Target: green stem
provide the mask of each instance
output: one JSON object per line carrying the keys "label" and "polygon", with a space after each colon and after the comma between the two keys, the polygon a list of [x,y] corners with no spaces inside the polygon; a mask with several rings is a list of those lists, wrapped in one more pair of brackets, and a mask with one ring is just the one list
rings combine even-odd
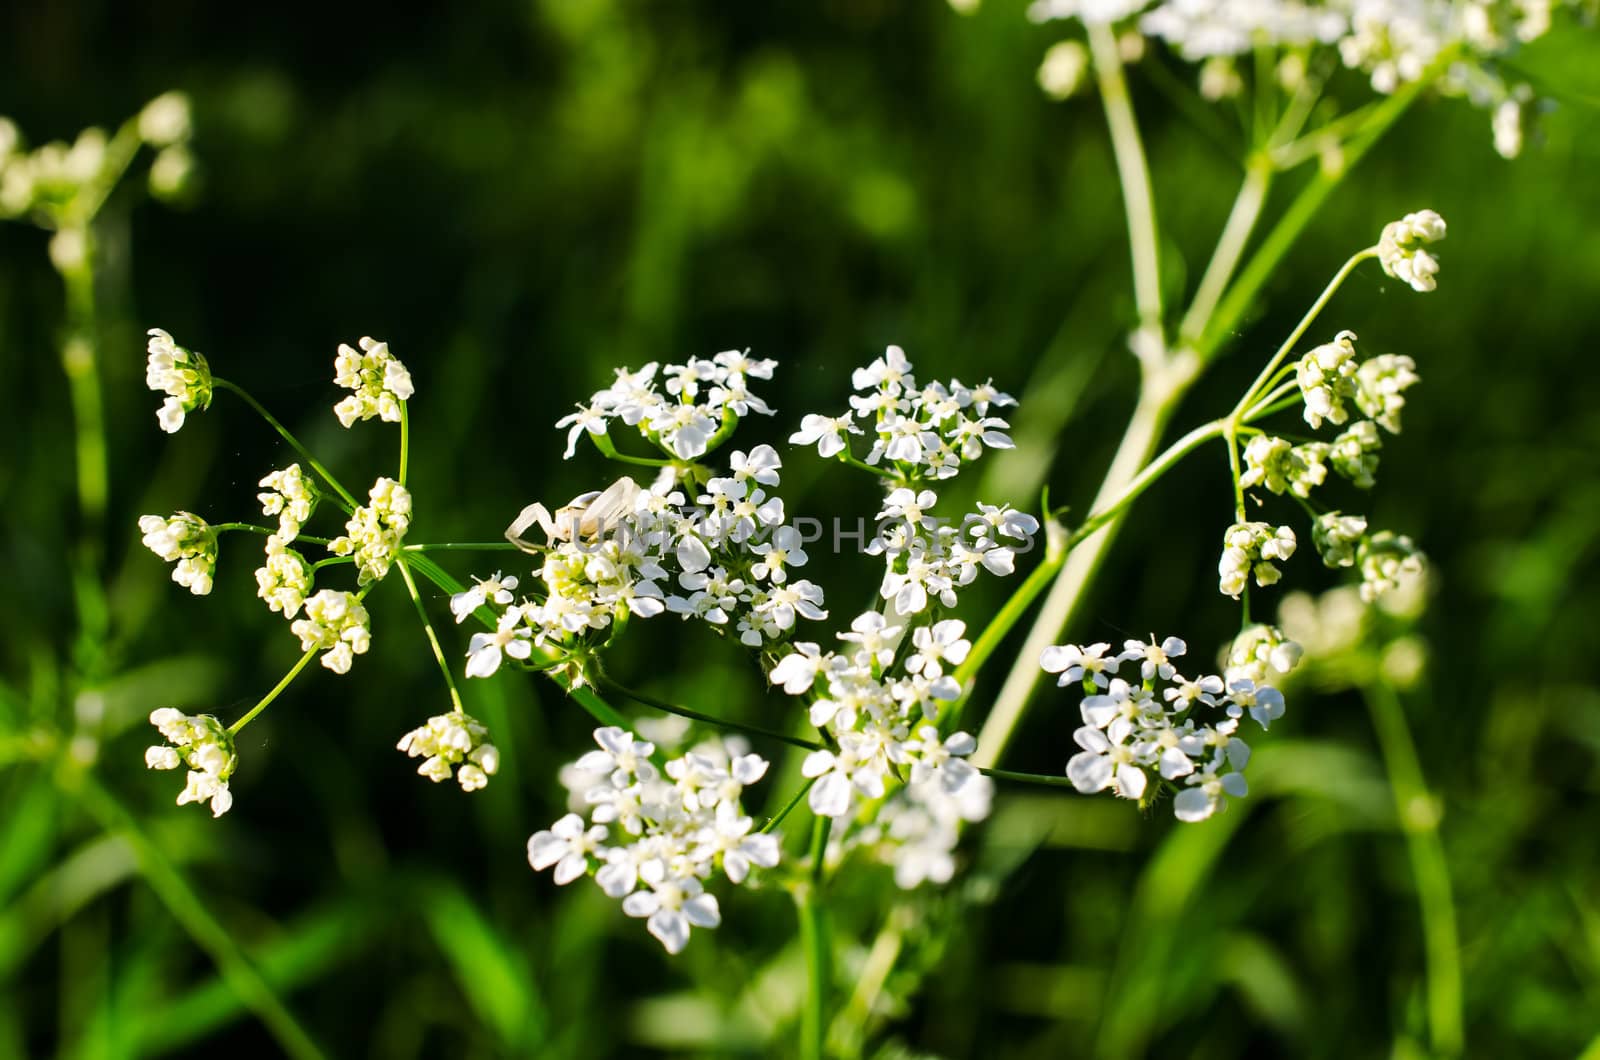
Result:
{"label": "green stem", "polygon": [[465,713],[464,706],[452,673],[434,629],[427,615],[426,610],[408,566],[406,558],[402,556],[398,561],[397,565],[422,625],[426,636],[446,685],[455,710],[460,713]]}
{"label": "green stem", "polygon": [[1433,797],[1428,793],[1418,755],[1399,697],[1387,683],[1373,679],[1362,689],[1391,786],[1400,830],[1404,836],[1416,887],[1425,947],[1427,1009],[1433,1052],[1441,1056],[1458,1056],[1464,1048],[1462,977],[1455,907],[1448,863],[1439,832],[1440,811]]}
{"label": "green stem", "polygon": [[785,806],[758,831],[762,833],[770,833],[804,800],[815,783],[815,778],[806,781]]}
{"label": "green stem", "polygon": [[1115,497],[1085,520],[1083,524],[1074,530],[1067,543],[1070,549],[1124,512],[1128,506],[1183,458],[1206,441],[1225,433],[1224,421],[1218,420],[1200,425],[1177,440],[1148,464]]}
{"label": "green stem", "polygon": [[[974,764],[986,767],[995,765],[1009,742],[1043,673],[1037,662],[1042,651],[1056,640],[1071,618],[1085,588],[1117,535],[1130,507],[1124,504],[1072,549],[1052,585],[981,730]],[[1148,379],[1091,510],[1098,511],[1110,507],[1135,482],[1154,449],[1184,387],[1153,384]]]}
{"label": "green stem", "polygon": [[288,1008],[240,949],[231,933],[210,912],[199,894],[157,844],[144,833],[133,816],[88,773],[75,772],[69,782],[76,785],[81,803],[106,832],[120,836],[134,852],[147,884],[189,937],[211,958],[219,973],[241,1002],[255,1013],[286,1054],[299,1060],[319,1060],[324,1054]]}
{"label": "green stem", "polygon": [[[1045,558],[1015,591],[975,641],[967,657],[954,671],[954,679],[965,689],[1043,589],[1050,583],[1065,561],[1069,550],[1064,529],[1052,519],[1045,526],[1047,545]],[[947,715],[953,723],[967,698],[964,694]]]}
{"label": "green stem", "polygon": [[775,730],[716,717],[629,688],[616,681],[600,670],[596,679],[615,693],[660,711],[693,720],[724,729],[777,740],[799,748],[815,751],[825,749],[822,743],[794,736]]}
{"label": "green stem", "polygon": [[237,734],[279,696],[293,681],[317,653],[320,649],[314,648],[306,652],[272,690],[249,711],[228,728],[229,734]]}
{"label": "green stem", "polygon": [[1157,226],[1148,168],[1124,75],[1116,34],[1109,24],[1090,22],[1087,27],[1093,64],[1110,133],[1123,196],[1132,257],[1136,303],[1140,319],[1140,331],[1159,340],[1162,322]]}
{"label": "green stem", "polygon": [[[210,528],[217,533],[232,532],[246,532],[266,536],[272,536],[278,533],[277,529],[247,523],[231,522],[230,523],[210,524]],[[295,537],[295,542],[302,542],[327,546],[330,542],[330,539],[300,534]]]}
{"label": "green stem", "polygon": [[1273,173],[1271,161],[1263,154],[1255,154],[1247,165],[1245,177],[1191,305],[1179,328],[1179,345],[1191,344],[1198,340],[1235,270],[1264,204]]}
{"label": "green stem", "polygon": [[1364,262],[1377,256],[1377,248],[1373,246],[1356,253],[1345,262],[1256,378],[1229,417],[1230,422],[1237,423],[1246,410],[1259,400],[1262,391],[1269,388],[1284,360],[1314,322],[1354,269]]}
{"label": "green stem", "polygon": [[518,546],[508,541],[496,542],[463,542],[411,544],[403,546],[403,552],[453,551],[520,551]]}
{"label": "green stem", "polygon": [[1209,360],[1233,333],[1261,290],[1306,227],[1341,180],[1414,101],[1455,59],[1458,49],[1451,47],[1442,51],[1422,77],[1401,87],[1397,92],[1380,103],[1345,148],[1343,166],[1324,168],[1303,188],[1263,242],[1220,303],[1195,347],[1202,360]]}
{"label": "green stem", "polygon": [[[552,679],[570,695],[582,708],[603,725],[630,728],[628,720],[589,687],[581,684],[575,685],[569,675],[557,672],[551,675]],[[419,552],[407,555],[405,561],[415,572],[421,574],[442,591],[451,594],[464,592],[466,587],[436,563]],[[498,620],[493,611],[485,607],[477,610],[474,615],[487,629],[495,630]]]}
{"label": "green stem", "polygon": [[856,468],[878,476],[893,479],[900,479],[903,477],[895,471],[878,466],[869,464],[855,457],[849,450],[845,449],[840,452],[836,459],[848,466]]}
{"label": "green stem", "polygon": [[1053,787],[1076,787],[1068,777],[1020,772],[991,768],[980,768],[979,772],[994,779]]}
{"label": "green stem", "polygon": [[807,993],[801,1028],[799,1053],[803,1060],[819,1060],[823,1057],[828,1023],[828,1002],[832,973],[832,949],[826,914],[821,902],[820,892],[823,882],[826,848],[832,818],[819,815],[814,818],[810,848],[812,860],[812,880],[797,889],[796,896],[800,941],[806,958],[807,976]]}
{"label": "green stem", "polygon": [[320,462],[306,449],[304,445],[243,388],[223,378],[213,377],[214,388],[228,391],[236,395],[261,416],[308,464],[339,496],[344,502],[347,510],[353,510],[359,503]]}
{"label": "green stem", "polygon": [[409,425],[408,404],[407,400],[400,400],[400,444],[397,479],[400,486],[405,487],[407,479],[409,456]]}

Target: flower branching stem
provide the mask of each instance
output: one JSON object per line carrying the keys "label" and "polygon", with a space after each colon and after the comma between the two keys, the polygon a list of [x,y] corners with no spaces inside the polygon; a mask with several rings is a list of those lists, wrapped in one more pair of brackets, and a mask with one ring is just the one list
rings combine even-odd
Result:
{"label": "flower branching stem", "polygon": [[347,511],[352,511],[359,503],[310,451],[262,405],[245,389],[223,378],[213,376],[214,389],[227,391],[236,395],[261,416],[307,463],[334,491],[342,501]]}
{"label": "flower branching stem", "polygon": [[450,667],[417,588],[406,559],[403,555],[396,564],[415,608],[433,654],[447,687],[454,709],[458,712],[465,712],[463,702]]}

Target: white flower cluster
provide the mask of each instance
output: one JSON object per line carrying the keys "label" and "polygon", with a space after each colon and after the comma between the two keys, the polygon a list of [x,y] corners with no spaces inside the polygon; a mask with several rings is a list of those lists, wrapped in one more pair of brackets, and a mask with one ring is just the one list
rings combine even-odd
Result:
{"label": "white flower cluster", "polygon": [[487,741],[488,729],[476,719],[460,711],[429,717],[426,724],[405,734],[397,744],[397,749],[406,753],[408,757],[425,759],[416,772],[437,782],[451,778],[453,772],[462,789],[469,792],[483,788],[498,770],[499,753],[496,747]]}
{"label": "white flower cluster", "polygon": [[141,516],[138,526],[143,535],[142,543],[164,561],[177,563],[171,576],[174,582],[189,589],[193,595],[207,595],[211,592],[218,548],[216,534],[207,523],[196,515],[181,511],[168,518],[152,515]]}
{"label": "white flower cluster", "polygon": [[896,677],[887,673],[908,630],[869,610],[854,619],[850,632],[837,634],[847,649],[824,653],[815,643],[801,642],[770,671],[769,680],[791,695],[810,695],[810,722],[827,735],[832,749],[816,750],[805,759],[801,772],[814,780],[807,802],[815,813],[837,819],[855,816],[852,831],[838,835],[843,850],[866,846],[895,866],[896,882],[905,887],[948,879],[960,822],[986,817],[991,793],[990,782],[965,760],[977,747],[973,736],[962,731],[942,738],[936,725],[943,704],[958,699],[962,688],[951,672],[967,657],[971,646],[962,621],[950,619],[909,629],[911,646]]}
{"label": "white flower cluster", "polygon": [[1302,645],[1286,637],[1282,630],[1266,624],[1255,624],[1242,631],[1231,644],[1227,655],[1223,677],[1229,685],[1243,681],[1249,681],[1257,686],[1269,685],[1284,678],[1296,668],[1304,654]]}
{"label": "white flower cluster", "polygon": [[380,476],[369,490],[369,504],[356,508],[346,524],[346,534],[329,542],[328,549],[339,556],[354,555],[358,569],[358,584],[365,585],[386,576],[399,552],[410,523],[412,499],[408,490],[393,479]]}
{"label": "white flower cluster", "polygon": [[779,863],[780,847],[777,835],[756,831],[740,805],[743,789],[764,777],[768,762],[722,743],[703,743],[659,769],[651,760],[655,746],[616,726],[594,732],[599,749],[582,756],[565,774],[582,789],[589,820],[572,812],[529,839],[528,856],[534,870],[554,869],[554,882],[564,885],[591,872],[605,894],[621,901],[624,914],[646,920],[646,928],[673,955],[683,950],[694,927],[715,928],[722,920],[717,898],[706,892],[703,883],[719,871],[735,884],[744,883],[753,867],[772,868]]}
{"label": "white flower cluster", "polygon": [[154,327],[149,332],[146,384],[151,390],[167,395],[157,415],[162,431],[175,434],[182,426],[188,412],[209,407],[213,394],[212,376],[205,358],[200,354],[177,346],[168,332]]}
{"label": "white flower cluster", "polygon": [[[760,647],[789,637],[798,619],[819,620],[827,616],[822,588],[793,574],[808,561],[798,529],[785,523],[783,499],[766,492],[778,485],[781,460],[770,445],[730,454],[731,475],[707,479],[692,508],[670,475],[645,489],[625,477],[604,491],[582,495],[552,514],[541,505],[530,505],[508,531],[509,538],[543,558],[531,595],[513,604],[517,579],[489,578],[451,600],[458,622],[486,604],[501,614],[496,632],[475,635],[469,650],[468,676],[487,676],[497,670],[503,656],[526,660],[533,647],[571,648],[582,638],[608,631],[629,616],[649,617],[668,612],[728,631],[749,647]],[[544,530],[542,545],[522,538],[536,524]]]}
{"label": "white flower cluster", "polygon": [[1355,334],[1347,330],[1339,332],[1332,342],[1318,346],[1301,357],[1295,368],[1296,381],[1304,402],[1304,419],[1314,429],[1320,428],[1325,419],[1335,425],[1343,425],[1349,418],[1344,402],[1355,397],[1356,391],[1355,377],[1358,369],[1354,344]]}
{"label": "white flower cluster", "polygon": [[177,798],[177,804],[209,802],[214,817],[219,817],[231,807],[233,800],[227,783],[238,763],[232,736],[215,717],[209,715],[189,716],[174,708],[160,708],[151,713],[149,719],[169,744],[151,746],[146,750],[145,761],[148,768],[162,770],[177,769],[180,765],[188,767],[186,786]]}
{"label": "white flower cluster", "polygon": [[1404,391],[1420,381],[1414,360],[1407,355],[1383,354],[1369,359],[1360,365],[1357,371],[1355,401],[1361,412],[1392,433],[1397,434],[1401,431],[1400,415],[1405,403]]}
{"label": "white flower cluster", "polygon": [[1017,547],[1003,539],[1030,546],[1039,526],[1037,518],[1004,505],[993,506],[980,503],[978,512],[967,515],[960,525],[951,525],[930,512],[938,498],[932,490],[901,487],[891,490],[877,516],[878,531],[866,552],[885,557],[886,567],[879,596],[892,603],[895,613],[904,616],[923,612],[931,600],[946,607],[955,607],[957,589],[974,581],[980,569],[1002,576],[1014,573]]}
{"label": "white flower cluster", "polygon": [[[1052,646],[1042,653],[1040,663],[1047,672],[1059,673],[1062,687],[1080,682],[1089,693],[1080,704],[1083,724],[1073,735],[1081,751],[1070,758],[1065,772],[1079,792],[1094,793],[1110,788],[1121,797],[1143,801],[1154,776],[1180,787],[1173,805],[1176,818],[1189,823],[1206,819],[1227,805],[1225,796],[1243,797],[1248,789],[1243,773],[1251,749],[1234,734],[1246,711],[1264,729],[1284,713],[1284,696],[1275,688],[1244,677],[1226,682],[1219,675],[1185,678],[1171,661],[1185,654],[1187,645],[1175,636],[1156,642],[1127,641],[1123,652],[1109,656],[1110,644]],[[1124,664],[1138,665],[1142,682],[1134,685],[1116,675]],[[1227,717],[1203,724],[1195,716],[1201,707],[1222,710]]]}
{"label": "white flower cluster", "polygon": [[1260,588],[1272,585],[1280,581],[1281,573],[1274,561],[1287,561],[1294,553],[1298,544],[1293,529],[1287,526],[1273,527],[1265,522],[1239,522],[1229,527],[1224,536],[1224,548],[1219,564],[1220,592],[1236,599],[1243,593],[1251,576]]}
{"label": "white flower cluster", "polygon": [[1381,447],[1381,440],[1376,424],[1369,420],[1361,420],[1354,423],[1334,439],[1328,450],[1327,459],[1333,470],[1362,489],[1370,489],[1374,485]]}
{"label": "white flower cluster", "polygon": [[299,464],[295,463],[283,469],[271,472],[257,483],[267,491],[257,495],[265,515],[278,517],[279,526],[277,536],[284,544],[292,542],[298,535],[303,524],[309,520],[319,499],[319,491],[312,479],[304,475]]}
{"label": "white flower cluster", "polygon": [[1440,266],[1437,258],[1424,248],[1445,238],[1447,226],[1442,217],[1431,209],[1405,215],[1401,220],[1387,224],[1382,231],[1378,247],[1379,262],[1387,275],[1400,279],[1419,292],[1430,292],[1437,288],[1436,276]]}
{"label": "white flower cluster", "polygon": [[993,409],[1016,405],[1015,399],[986,383],[970,388],[953,379],[947,384],[936,381],[919,386],[912,372],[913,366],[899,346],[888,346],[884,355],[852,374],[853,387],[861,393],[850,398],[853,414],[833,417],[812,414],[804,416],[800,430],[790,437],[791,444],[816,445],[823,458],[849,454],[846,434],[864,434],[856,419],[870,423],[874,440],[864,462],[875,467],[887,461],[902,479],[921,478],[946,479],[957,475],[963,463],[978,458],[986,448],[1012,448],[1013,442],[1005,432],[1008,422],[989,413]]}
{"label": "white flower cluster", "polygon": [[1346,515],[1338,511],[1331,511],[1320,515],[1314,521],[1312,531],[1313,543],[1324,564],[1332,569],[1355,566],[1358,549],[1367,532],[1368,524],[1365,517],[1358,515]]}
{"label": "white flower cluster", "polygon": [[[731,430],[738,420],[752,413],[771,415],[773,409],[748,390],[750,379],[770,380],[776,361],[750,358],[747,351],[729,350],[708,359],[691,358],[684,364],[659,365],[652,361],[636,371],[616,369],[613,385],[595,393],[588,402],[556,423],[557,428],[569,428],[566,458],[573,457],[578,439],[586,432],[597,438],[606,435],[611,420],[637,429],[645,439],[680,460],[695,460],[707,454],[714,438]],[[658,370],[666,392],[658,385]]]}
{"label": "white flower cluster", "polygon": [[[79,195],[87,190],[91,196],[104,196],[103,183],[119,174],[126,162],[107,150],[110,142],[104,130],[93,127],[83,130],[72,144],[54,141],[27,152],[20,134],[12,121],[0,116],[0,218],[37,214],[42,225],[55,228],[69,222]],[[158,151],[150,173],[150,189],[158,195],[177,193],[193,164],[186,145],[191,131],[188,99],[182,93],[170,92],[148,103],[132,122],[141,140]]]}
{"label": "white flower cluster", "polygon": [[321,665],[337,673],[348,674],[354,655],[366,653],[370,646],[370,630],[368,613],[359,597],[349,592],[323,589],[304,602],[305,617],[294,621],[290,630],[300,639],[302,651],[323,650]]}
{"label": "white flower cluster", "polygon": [[1363,538],[1357,550],[1356,562],[1362,577],[1359,593],[1364,602],[1373,603],[1382,594],[1402,587],[1408,579],[1421,575],[1425,569],[1425,558],[1409,536],[1396,534],[1386,530],[1377,532]]}
{"label": "white flower cluster", "polygon": [[367,420],[376,417],[388,422],[399,422],[401,418],[401,403],[409,399],[414,391],[412,380],[404,364],[391,354],[386,343],[363,336],[359,341],[360,351],[342,343],[338,348],[335,361],[335,383],[354,392],[334,405],[334,411],[342,426],[349,428],[358,420]]}
{"label": "white flower cluster", "polygon": [[1034,0],[1027,15],[1036,22],[1073,18],[1089,23],[1111,24],[1141,13],[1137,29],[1146,36],[1163,40],[1186,61],[1203,62],[1202,83],[1211,82],[1208,99],[1234,94],[1216,90],[1223,76],[1242,86],[1234,66],[1237,58],[1270,48],[1283,48],[1286,54],[1277,74],[1288,88],[1295,87],[1307,67],[1305,50],[1317,46],[1333,48],[1343,66],[1366,73],[1374,90],[1387,95],[1422,76],[1447,48],[1458,48],[1462,54],[1440,80],[1442,91],[1467,97],[1477,106],[1492,109],[1496,149],[1507,159],[1519,153],[1533,95],[1531,86],[1507,84],[1495,59],[1543,35],[1550,28],[1555,0],[1237,0],[1141,0]]}
{"label": "white flower cluster", "polygon": [[271,611],[280,612],[288,619],[293,619],[299,612],[313,586],[313,570],[311,564],[298,552],[290,548],[281,536],[274,534],[267,538],[264,564],[254,572],[258,587],[258,597],[266,601]]}
{"label": "white flower cluster", "polygon": [[1267,435],[1256,435],[1246,444],[1243,455],[1245,467],[1240,479],[1241,487],[1248,489],[1260,484],[1276,495],[1288,491],[1301,498],[1308,497],[1313,488],[1325,482],[1328,469],[1326,462],[1330,447],[1325,443],[1311,442],[1294,445],[1284,439]]}

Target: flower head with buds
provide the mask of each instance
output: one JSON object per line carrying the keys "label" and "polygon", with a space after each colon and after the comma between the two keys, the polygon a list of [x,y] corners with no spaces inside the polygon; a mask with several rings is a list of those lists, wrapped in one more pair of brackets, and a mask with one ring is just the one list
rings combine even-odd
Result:
{"label": "flower head with buds", "polygon": [[1296,366],[1296,380],[1304,401],[1304,419],[1314,428],[1320,428],[1324,419],[1336,425],[1344,424],[1349,417],[1344,403],[1356,395],[1355,377],[1357,370],[1354,332],[1342,331],[1330,342],[1317,347],[1304,355]]}
{"label": "flower head with buds", "polygon": [[499,768],[499,751],[488,739],[488,729],[476,719],[458,710],[429,718],[426,724],[405,734],[396,747],[412,758],[421,757],[425,759],[416,772],[438,783],[454,775],[462,789],[469,792],[483,788]]}
{"label": "flower head with buds", "polygon": [[288,619],[293,619],[299,612],[312,588],[313,572],[311,564],[298,552],[288,547],[286,542],[278,535],[271,535],[267,538],[265,563],[255,571],[259,597],[267,602],[270,610],[281,613]]}
{"label": "flower head with buds", "polygon": [[181,511],[168,518],[152,515],[142,516],[139,521],[143,544],[163,560],[176,563],[172,576],[173,581],[187,588],[195,595],[207,595],[211,591],[218,548],[216,533],[204,520],[190,513]]}
{"label": "flower head with buds", "polygon": [[1252,573],[1258,586],[1269,586],[1280,580],[1281,573],[1274,561],[1288,560],[1294,553],[1297,542],[1293,529],[1287,526],[1273,527],[1263,522],[1234,523],[1225,533],[1223,554],[1219,562],[1220,589],[1223,594],[1237,598],[1243,593]]}
{"label": "flower head with buds", "polygon": [[168,771],[185,765],[189,770],[184,789],[177,798],[179,806],[191,802],[209,802],[214,817],[219,817],[231,807],[233,800],[227,783],[237,764],[232,734],[214,717],[209,715],[188,716],[173,708],[160,708],[150,715],[150,722],[158,728],[167,743],[149,747],[144,757],[148,768]]}
{"label": "flower head with buds", "polygon": [[149,334],[146,383],[151,390],[168,395],[157,415],[161,428],[168,433],[176,433],[182,426],[189,411],[208,408],[213,396],[212,376],[205,358],[200,354],[177,345],[168,333],[160,329],[150,329]]}
{"label": "flower head with buds", "polygon": [[358,596],[349,592],[323,589],[304,602],[305,617],[294,622],[290,630],[300,639],[302,651],[324,650],[320,661],[324,667],[341,674],[348,673],[355,654],[363,654],[370,648],[370,630],[368,613]]}
{"label": "flower head with buds", "polygon": [[278,537],[286,544],[294,540],[305,522],[309,520],[319,499],[319,491],[312,479],[304,475],[299,464],[295,463],[283,469],[273,471],[257,483],[267,491],[257,495],[265,515],[277,515],[279,522]]}
{"label": "flower head with buds", "polygon": [[329,544],[329,550],[340,556],[354,555],[358,569],[358,582],[363,585],[386,576],[400,550],[401,544],[409,528],[413,500],[408,490],[393,479],[380,476],[369,490],[369,504],[356,508],[346,525],[346,535],[333,539]]}
{"label": "flower head with buds", "polygon": [[1447,226],[1442,217],[1431,209],[1405,215],[1401,220],[1390,223],[1383,228],[1378,246],[1379,261],[1386,274],[1401,280],[1420,293],[1436,290],[1437,282],[1435,277],[1440,267],[1438,259],[1425,248],[1445,238]]}
{"label": "flower head with buds", "polygon": [[335,362],[335,383],[354,392],[334,405],[334,411],[341,424],[347,428],[357,421],[377,417],[388,422],[399,422],[401,418],[401,403],[410,398],[414,391],[412,380],[404,364],[390,353],[388,344],[363,336],[359,341],[360,351],[344,343],[339,346]]}

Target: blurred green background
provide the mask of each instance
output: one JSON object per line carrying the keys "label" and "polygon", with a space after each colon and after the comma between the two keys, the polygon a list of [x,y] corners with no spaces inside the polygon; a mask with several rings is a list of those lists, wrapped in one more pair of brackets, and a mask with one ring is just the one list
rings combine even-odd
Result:
{"label": "blurred green background", "polygon": [[[58,733],[96,780],[10,752],[0,762],[0,1056],[272,1055],[241,954],[332,1056],[764,1055],[786,1049],[802,979],[791,905],[780,892],[724,894],[725,925],[673,959],[588,883],[559,890],[526,867],[525,838],[563,812],[556,768],[583,751],[592,722],[544,680],[509,673],[464,689],[506,756],[501,775],[477,796],[420,780],[393,741],[448,702],[399,585],[373,594],[374,648],[345,679],[314,669],[242,736],[235,809],[220,821],[172,805],[174,778],[141,768],[153,706],[237,715],[297,657],[293,639],[253,596],[254,546],[224,550],[213,595],[191,599],[138,543],[137,515],[185,508],[217,521],[250,516],[257,478],[292,457],[227,394],[174,438],[159,433],[143,378],[143,329],[162,326],[265,401],[349,482],[372,478],[393,462],[391,431],[336,428],[333,348],[366,333],[387,340],[414,374],[413,540],[490,539],[529,500],[559,501],[615,476],[592,451],[564,464],[553,421],[624,366],[743,347],[780,360],[772,421],[749,420],[736,440],[779,445],[791,513],[870,517],[875,489],[783,443],[804,412],[842,409],[850,368],[899,342],[927,376],[992,377],[1020,398],[1014,452],[963,475],[952,493],[1034,508],[1040,485],[1082,513],[1130,409],[1137,375],[1121,339],[1133,320],[1120,194],[1095,100],[1048,103],[1033,81],[1040,55],[1066,31],[1029,25],[1017,3],[987,3],[971,18],[929,0],[628,4],[589,0],[397,8],[165,3],[16,3],[0,8],[0,106],[36,143],[123,120],[170,87],[194,98],[199,185],[176,210],[123,187],[102,218],[103,369],[114,476],[107,533],[110,639],[82,645],[67,566],[75,534],[70,406],[57,352],[63,300],[39,230],[0,226],[0,356],[12,428],[0,434],[6,605],[0,616],[4,727]],[[1314,332],[1355,329],[1369,348],[1413,355],[1423,376],[1369,504],[1374,523],[1412,534],[1434,560],[1426,677],[1398,694],[1439,820],[1453,894],[1469,1055],[1573,1057],[1600,1035],[1600,697],[1594,684],[1600,431],[1600,42],[1569,27],[1517,57],[1558,105],[1522,160],[1493,154],[1486,115],[1458,101],[1424,100],[1350,176],[1268,284],[1260,308],[1178,415],[1178,430],[1223,412],[1341,262],[1402,212],[1432,206],[1450,221],[1439,292],[1419,297],[1369,267],[1355,275]],[[1425,1055],[1428,1040],[1423,927],[1414,872],[1364,696],[1336,681],[1293,689],[1289,714],[1256,744],[1252,797],[1203,827],[1068,792],[1004,788],[956,886],[904,908],[884,877],[847,873],[837,888],[842,1001],[882,920],[911,925],[876,1014],[839,1047],[945,1055]],[[1208,654],[1237,622],[1214,582],[1216,539],[1231,516],[1226,460],[1212,448],[1144,498],[1069,636],[1084,641],[1177,632]],[[1191,289],[1238,185],[1235,151],[1188,121],[1136,66],[1130,74],[1151,157],[1172,291]],[[716,713],[768,722],[786,709],[732,647],[661,618],[633,629],[612,668],[627,681]],[[1047,690],[1005,765],[1055,774],[1071,751],[1072,700]],[[836,620],[864,603],[873,560],[816,555]],[[176,895],[169,860],[209,912],[177,919],[156,894]],[[991,614],[1008,586],[991,579],[963,598],[969,622]],[[1331,584],[1314,562],[1295,560],[1287,584],[1315,590]],[[1268,209],[1281,209],[1304,173],[1283,178]],[[775,768],[768,813],[793,790]]]}

